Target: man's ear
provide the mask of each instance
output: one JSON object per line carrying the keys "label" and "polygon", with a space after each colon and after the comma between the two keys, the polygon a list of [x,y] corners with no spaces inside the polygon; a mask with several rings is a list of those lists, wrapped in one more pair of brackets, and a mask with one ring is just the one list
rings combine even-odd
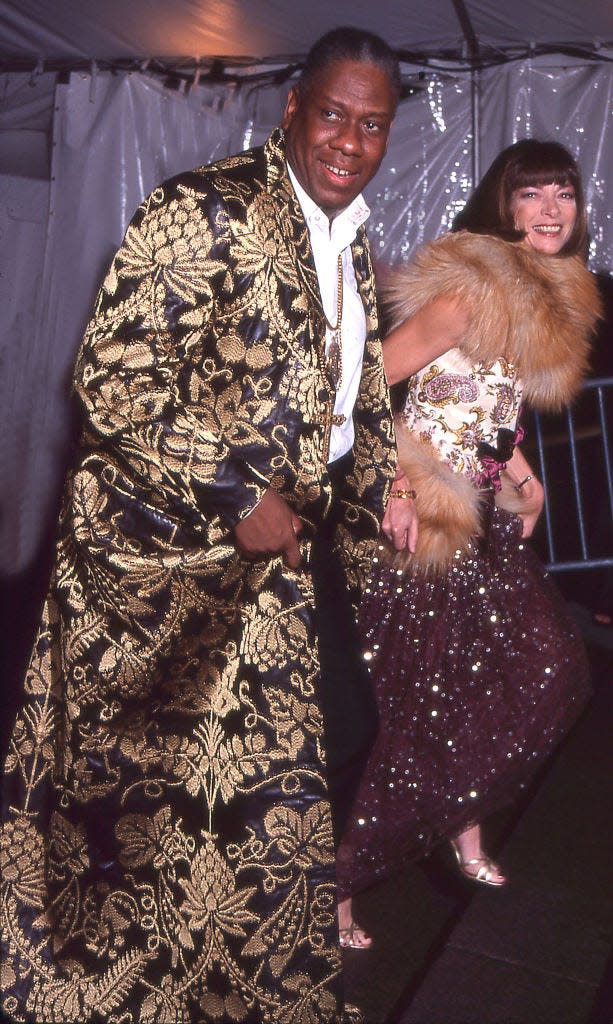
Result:
{"label": "man's ear", "polygon": [[281,126],[285,131],[289,127],[297,109],[299,104],[299,91],[296,85],[295,85],[290,88],[281,124]]}

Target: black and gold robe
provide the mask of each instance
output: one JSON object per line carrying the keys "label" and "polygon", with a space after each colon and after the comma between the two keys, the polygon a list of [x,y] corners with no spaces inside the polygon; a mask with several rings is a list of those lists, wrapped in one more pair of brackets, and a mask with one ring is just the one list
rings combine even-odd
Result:
{"label": "black and gold robe", "polygon": [[[6,763],[1,859],[2,1007],[10,1020],[44,1022],[327,1024],[344,1019],[336,925],[334,859],[318,696],[319,672],[308,556],[311,536],[329,508],[328,445],[334,394],[325,369],[323,313],[307,229],[286,172],[282,132],[275,131],[265,146],[182,175],[156,189],[139,208],[103,284],[77,362],[74,387],[85,414],[79,457],[67,483],[53,574]],[[392,430],[378,337],[372,271],[364,230],[360,230],[352,253],[369,326],[356,413],[355,468],[346,481],[338,543],[355,585],[377,531],[393,464]],[[270,486],[282,494],[304,520],[304,569],[290,571],[279,557],[247,561],[235,547],[233,528]]]}

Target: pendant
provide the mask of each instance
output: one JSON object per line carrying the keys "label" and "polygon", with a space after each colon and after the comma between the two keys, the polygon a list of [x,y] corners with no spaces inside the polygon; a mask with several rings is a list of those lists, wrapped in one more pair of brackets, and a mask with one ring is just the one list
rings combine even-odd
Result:
{"label": "pendant", "polygon": [[329,377],[336,390],[338,388],[341,379],[342,369],[342,358],[341,335],[340,330],[334,330],[332,337],[327,353],[326,358]]}

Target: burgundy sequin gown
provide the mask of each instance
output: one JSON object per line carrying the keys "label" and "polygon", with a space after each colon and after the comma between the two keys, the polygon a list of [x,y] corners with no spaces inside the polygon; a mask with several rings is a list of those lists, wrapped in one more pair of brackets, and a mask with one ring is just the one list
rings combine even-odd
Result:
{"label": "burgundy sequin gown", "polygon": [[380,714],[380,729],[337,860],[340,898],[359,892],[430,849],[440,840],[454,836],[515,799],[578,716],[590,692],[588,667],[582,643],[561,596],[527,542],[521,540],[521,521],[517,516],[493,507],[493,498],[483,522],[483,536],[474,552],[453,562],[448,572],[434,577],[375,564],[361,611],[361,627]]}

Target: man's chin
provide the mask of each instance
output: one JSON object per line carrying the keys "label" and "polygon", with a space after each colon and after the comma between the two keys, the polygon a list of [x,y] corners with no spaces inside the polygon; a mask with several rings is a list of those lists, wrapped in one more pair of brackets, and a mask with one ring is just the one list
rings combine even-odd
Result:
{"label": "man's chin", "polygon": [[317,204],[328,216],[332,217],[348,207],[360,193],[361,189],[356,187],[355,182],[351,182],[351,187],[341,185],[338,187],[329,187],[320,194],[320,198],[312,197]]}

